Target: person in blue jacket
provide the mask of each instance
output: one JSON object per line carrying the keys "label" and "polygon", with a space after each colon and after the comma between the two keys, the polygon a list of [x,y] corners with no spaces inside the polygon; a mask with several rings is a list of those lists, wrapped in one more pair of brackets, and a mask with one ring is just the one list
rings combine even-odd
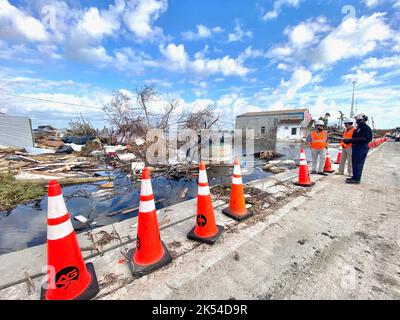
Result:
{"label": "person in blue jacket", "polygon": [[350,178],[346,179],[346,183],[353,184],[360,184],[361,179],[364,165],[366,158],[368,154],[369,148],[368,144],[371,142],[373,137],[371,128],[367,125],[368,117],[364,114],[360,114],[355,117],[357,125],[357,128],[353,135],[352,139],[343,139],[343,142],[347,144],[350,143],[352,144],[352,154],[353,176]]}

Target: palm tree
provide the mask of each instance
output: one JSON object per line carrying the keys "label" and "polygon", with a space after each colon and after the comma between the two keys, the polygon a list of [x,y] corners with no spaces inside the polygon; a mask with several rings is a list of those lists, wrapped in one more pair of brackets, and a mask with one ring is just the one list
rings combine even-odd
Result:
{"label": "palm tree", "polygon": [[338,119],[339,121],[339,128],[342,128],[343,123],[345,116],[344,118],[344,113],[341,111],[339,111],[340,115]]}
{"label": "palm tree", "polygon": [[324,123],[326,127],[328,124],[329,118],[331,117],[330,113],[326,113],[324,117],[321,116],[319,119],[320,121],[321,119]]}

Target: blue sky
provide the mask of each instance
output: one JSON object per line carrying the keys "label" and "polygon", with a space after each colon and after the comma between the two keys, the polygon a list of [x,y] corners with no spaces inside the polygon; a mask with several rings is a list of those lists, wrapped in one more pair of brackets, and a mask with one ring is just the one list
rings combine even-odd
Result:
{"label": "blue sky", "polygon": [[[113,91],[120,90],[132,93],[144,84],[155,84],[161,96],[151,106],[153,112],[160,113],[164,104],[172,100],[179,101],[180,110],[198,108],[213,104],[217,112],[223,114],[223,128],[232,128],[236,115],[246,112],[308,107],[315,118],[328,112],[337,119],[339,109],[349,115],[351,98],[351,81],[357,81],[356,94],[359,111],[374,117],[377,126],[382,128],[400,126],[400,0],[323,1],[299,0],[221,1],[170,0],[60,1],[49,0],[29,1],[0,0],[0,111],[8,114],[26,115],[32,118],[34,125],[47,124],[63,127],[80,112],[97,126],[102,127],[105,123],[101,107],[110,100]],[[27,100],[17,96],[33,98]]]}

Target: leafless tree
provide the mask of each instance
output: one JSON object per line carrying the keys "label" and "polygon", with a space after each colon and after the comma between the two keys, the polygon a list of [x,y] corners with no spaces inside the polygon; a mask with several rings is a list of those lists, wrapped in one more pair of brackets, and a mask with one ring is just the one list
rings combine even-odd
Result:
{"label": "leafless tree", "polygon": [[149,129],[151,128],[151,122],[149,109],[148,104],[155,100],[155,99],[158,94],[157,90],[155,89],[154,85],[146,85],[142,88],[143,89],[137,90],[137,102],[139,106],[145,114],[147,124]]}
{"label": "leafless tree", "polygon": [[217,114],[214,110],[216,106],[211,104],[203,108],[196,111],[192,110],[184,111],[179,120],[178,121],[179,127],[182,129],[192,129],[198,131],[202,129],[211,129],[218,126],[220,119],[220,114]]}
{"label": "leafless tree", "polygon": [[140,137],[145,139],[149,129],[160,129],[165,132],[170,128],[174,112],[179,106],[178,101],[173,101],[166,103],[162,113],[157,113],[151,112],[150,104],[157,100],[158,91],[152,86],[145,86],[141,89],[136,91],[136,101],[122,91],[115,92],[111,101],[103,107],[105,113],[109,123],[115,130],[119,142],[125,142]]}
{"label": "leafless tree", "polygon": [[103,107],[106,117],[109,123],[114,130],[118,138],[118,142],[120,143],[138,136],[141,137],[146,131],[144,124],[144,117],[138,112],[139,108],[135,108],[132,101],[132,98],[123,92],[117,90],[114,95],[110,102]]}

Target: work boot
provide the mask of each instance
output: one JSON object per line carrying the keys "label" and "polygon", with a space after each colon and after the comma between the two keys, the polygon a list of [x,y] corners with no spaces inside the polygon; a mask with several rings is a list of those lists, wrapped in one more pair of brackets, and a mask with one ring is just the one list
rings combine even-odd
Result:
{"label": "work boot", "polygon": [[360,181],[355,180],[351,179],[347,179],[346,182],[348,184],[360,184]]}
{"label": "work boot", "polygon": [[328,176],[328,174],[324,172],[319,172],[318,175],[324,176]]}
{"label": "work boot", "polygon": [[338,172],[335,173],[335,175],[344,175],[344,173],[338,171]]}
{"label": "work boot", "polygon": [[310,174],[316,174],[318,173],[314,170],[310,172],[312,173]]}

